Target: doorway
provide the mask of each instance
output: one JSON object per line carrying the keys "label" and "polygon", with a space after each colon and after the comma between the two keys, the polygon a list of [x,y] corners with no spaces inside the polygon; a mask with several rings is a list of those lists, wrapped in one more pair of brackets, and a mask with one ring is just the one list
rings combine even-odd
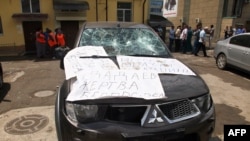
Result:
{"label": "doorway", "polygon": [[26,56],[28,54],[35,54],[36,52],[36,34],[35,36],[36,30],[40,27],[42,27],[42,22],[40,21],[25,21],[22,23],[23,27],[24,36],[25,44],[25,52]]}
{"label": "doorway", "polygon": [[61,27],[63,34],[64,32],[66,45],[67,46],[70,48],[73,48],[75,43],[76,38],[79,28],[79,22],[77,21],[61,21]]}

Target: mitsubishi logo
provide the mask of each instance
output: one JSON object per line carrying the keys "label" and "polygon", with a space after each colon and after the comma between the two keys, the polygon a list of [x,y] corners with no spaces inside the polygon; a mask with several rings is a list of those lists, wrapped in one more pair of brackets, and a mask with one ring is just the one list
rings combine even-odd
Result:
{"label": "mitsubishi logo", "polygon": [[164,122],[162,118],[161,117],[157,117],[157,111],[154,109],[152,113],[153,118],[149,118],[148,124],[149,123],[150,124],[151,123],[160,122]]}
{"label": "mitsubishi logo", "polygon": [[154,105],[149,105],[145,113],[144,114],[143,118],[141,120],[141,126],[146,127],[157,127],[167,125],[169,122],[168,121],[162,112],[159,108],[158,106]]}

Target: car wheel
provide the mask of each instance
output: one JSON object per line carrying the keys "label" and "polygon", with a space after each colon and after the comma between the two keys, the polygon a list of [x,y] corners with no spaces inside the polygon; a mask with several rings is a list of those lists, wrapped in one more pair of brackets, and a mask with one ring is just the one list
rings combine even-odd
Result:
{"label": "car wheel", "polygon": [[226,68],[227,64],[227,59],[225,55],[226,54],[220,54],[217,56],[216,63],[218,68],[224,70]]}
{"label": "car wheel", "polygon": [[3,78],[1,74],[0,77],[0,89],[3,85]]}

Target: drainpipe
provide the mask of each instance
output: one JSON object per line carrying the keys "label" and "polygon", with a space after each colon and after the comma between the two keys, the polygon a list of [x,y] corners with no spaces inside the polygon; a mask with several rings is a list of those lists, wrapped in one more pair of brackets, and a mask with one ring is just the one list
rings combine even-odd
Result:
{"label": "drainpipe", "polygon": [[143,9],[142,14],[143,12],[142,19],[142,23],[144,24],[145,11],[145,6],[146,0],[144,0],[143,5]]}
{"label": "drainpipe", "polygon": [[98,21],[98,0],[96,0],[96,21]]}
{"label": "drainpipe", "polygon": [[106,0],[106,21],[108,21],[108,0]]}

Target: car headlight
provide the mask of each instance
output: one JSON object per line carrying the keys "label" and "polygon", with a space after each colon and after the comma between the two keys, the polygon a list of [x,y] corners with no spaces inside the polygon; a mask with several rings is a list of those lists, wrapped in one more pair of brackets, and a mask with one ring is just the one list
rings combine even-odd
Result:
{"label": "car headlight", "polygon": [[97,117],[98,110],[98,106],[96,105],[82,105],[78,104],[66,103],[66,112],[68,116],[72,121],[77,122],[75,121],[84,122],[89,122],[94,121]]}
{"label": "car headlight", "polygon": [[212,104],[212,100],[211,95],[204,95],[206,96],[202,96],[191,100],[200,110],[202,112],[206,112],[211,108]]}

